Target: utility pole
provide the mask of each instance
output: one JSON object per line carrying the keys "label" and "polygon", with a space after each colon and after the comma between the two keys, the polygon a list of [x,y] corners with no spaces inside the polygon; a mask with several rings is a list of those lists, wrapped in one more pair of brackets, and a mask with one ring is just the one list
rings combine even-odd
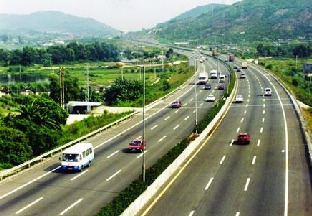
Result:
{"label": "utility pole", "polygon": [[60,88],[60,104],[63,109],[64,109],[65,105],[64,107],[64,94],[65,96],[64,91],[64,69],[65,68],[61,67],[59,69],[60,84],[59,82]]}
{"label": "utility pole", "polygon": [[[87,71],[87,78],[86,87],[87,93],[86,98],[86,102],[89,102],[90,100],[90,91],[89,87],[90,89],[89,84],[90,86],[89,81],[89,66],[87,63],[87,69],[86,67]],[[88,114],[91,110],[91,108],[88,104],[87,106],[87,112]]]}
{"label": "utility pole", "polygon": [[145,137],[145,67],[143,64],[143,96],[142,113],[142,119],[143,124],[142,127],[142,139],[143,143],[142,158],[142,179],[144,183],[146,179],[145,178],[146,169],[145,166],[145,146],[146,142]]}

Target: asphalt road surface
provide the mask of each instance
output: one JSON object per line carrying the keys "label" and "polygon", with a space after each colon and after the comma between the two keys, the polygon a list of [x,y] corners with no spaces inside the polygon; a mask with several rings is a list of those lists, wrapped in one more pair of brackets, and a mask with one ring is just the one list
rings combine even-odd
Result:
{"label": "asphalt road surface", "polygon": [[[308,165],[298,118],[288,96],[278,83],[270,76],[253,66],[244,71],[248,78],[239,80],[238,94],[244,95],[244,103],[233,103],[226,116],[213,135],[208,138],[200,150],[187,166],[181,167],[176,177],[140,215],[157,216],[161,215],[172,216],[178,215],[201,216],[222,216],[226,215],[241,216],[273,216],[282,215],[305,216],[312,215],[312,207],[311,184]],[[234,141],[240,132],[248,132],[251,136],[251,143],[247,145],[238,145]],[[263,97],[264,87],[271,87],[274,95]]]}

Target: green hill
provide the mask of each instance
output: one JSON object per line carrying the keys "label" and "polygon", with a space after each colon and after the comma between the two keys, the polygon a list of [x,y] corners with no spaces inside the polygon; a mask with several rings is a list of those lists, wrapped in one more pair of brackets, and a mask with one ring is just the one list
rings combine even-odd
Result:
{"label": "green hill", "polygon": [[[285,40],[303,38],[308,39],[312,38],[312,9],[311,0],[244,0],[229,6],[219,7],[212,10],[202,13],[198,16],[184,14],[185,19],[177,18],[158,25],[151,31],[157,39],[164,39],[172,41],[195,40],[202,42],[212,41],[220,43],[237,43],[244,42]],[[190,11],[192,14],[194,11]]]}
{"label": "green hill", "polygon": [[15,34],[19,35],[28,34],[49,33],[56,34],[70,34],[75,35],[79,37],[84,36],[93,36],[118,35],[119,31],[108,26],[93,19],[87,18],[82,18],[75,16],[70,15],[55,11],[42,11],[26,15],[0,14],[0,32],[7,34]]}

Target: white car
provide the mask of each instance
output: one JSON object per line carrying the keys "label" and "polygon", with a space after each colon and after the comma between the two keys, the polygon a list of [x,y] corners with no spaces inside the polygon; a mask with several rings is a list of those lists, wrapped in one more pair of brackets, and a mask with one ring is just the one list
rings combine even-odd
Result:
{"label": "white car", "polygon": [[210,94],[209,94],[206,99],[207,102],[214,102],[216,99],[214,95]]}
{"label": "white car", "polygon": [[265,96],[271,96],[272,95],[272,91],[271,88],[265,88],[264,95]]}
{"label": "white car", "polygon": [[237,95],[235,99],[235,102],[238,103],[242,103],[244,100],[242,95]]}
{"label": "white car", "polygon": [[244,73],[243,72],[240,76],[240,79],[245,79],[246,78],[246,74]]}

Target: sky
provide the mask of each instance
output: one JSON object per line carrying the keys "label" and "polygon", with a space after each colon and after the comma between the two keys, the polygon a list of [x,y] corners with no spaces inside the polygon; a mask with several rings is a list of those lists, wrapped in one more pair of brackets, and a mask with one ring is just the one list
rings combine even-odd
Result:
{"label": "sky", "polygon": [[40,11],[60,11],[71,15],[88,18],[92,18],[98,21],[121,31],[138,31],[143,29],[141,28],[150,28],[154,27],[159,23],[165,22],[185,12],[198,6],[206,5],[211,3],[232,4],[239,0],[0,0],[0,13],[13,14],[29,14]]}

